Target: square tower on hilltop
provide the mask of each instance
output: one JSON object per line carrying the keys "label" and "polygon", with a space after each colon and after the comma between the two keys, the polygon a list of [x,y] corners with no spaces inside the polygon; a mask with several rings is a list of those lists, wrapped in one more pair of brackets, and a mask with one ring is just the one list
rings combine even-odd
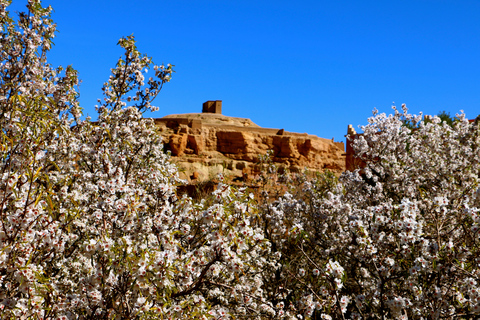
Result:
{"label": "square tower on hilltop", "polygon": [[218,100],[214,101],[206,101],[203,105],[202,113],[210,113],[221,114],[222,112],[222,100]]}

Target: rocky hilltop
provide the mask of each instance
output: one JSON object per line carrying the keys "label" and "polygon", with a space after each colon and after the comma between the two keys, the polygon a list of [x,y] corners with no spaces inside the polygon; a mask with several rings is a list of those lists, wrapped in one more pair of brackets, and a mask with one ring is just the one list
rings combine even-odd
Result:
{"label": "rocky hilltop", "polygon": [[204,104],[203,113],[178,114],[155,119],[155,123],[163,136],[166,149],[170,150],[172,154],[172,160],[177,163],[184,178],[192,182],[206,180],[216,177],[217,173],[222,173],[234,180],[249,180],[259,173],[258,155],[263,155],[269,150],[273,150],[273,162],[281,168],[287,168],[292,172],[299,172],[306,168],[316,171],[322,171],[326,169],[338,173],[345,171],[345,151],[343,142],[337,142],[304,133],[294,133],[278,129],[262,128],[246,118],[229,117],[221,114],[221,101],[209,101]]}

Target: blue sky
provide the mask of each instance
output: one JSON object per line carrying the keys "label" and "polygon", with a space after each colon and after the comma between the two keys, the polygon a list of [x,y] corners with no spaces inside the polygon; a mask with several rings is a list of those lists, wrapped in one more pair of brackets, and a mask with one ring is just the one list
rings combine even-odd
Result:
{"label": "blue sky", "polygon": [[[134,34],[138,49],[152,57],[154,62],[175,64],[176,73],[154,102],[161,110],[150,116],[160,117],[174,113],[200,112],[203,101],[223,99],[223,115],[249,118],[260,126],[308,133],[343,142],[348,123],[356,126],[366,124],[373,108],[390,114],[392,102],[399,106],[405,102],[412,113],[436,114],[444,110],[453,115],[463,109],[470,119],[480,113],[480,0],[455,0],[350,1],[344,0],[328,1],[172,0],[111,0],[83,1],[49,0],[42,3],[54,7],[53,17],[59,31],[49,58],[51,65],[71,65],[78,70],[81,79],[80,100],[84,113],[96,117],[94,107],[101,95],[100,88],[123,51],[116,44],[120,37]],[[23,10],[27,0],[13,0],[11,11]]]}

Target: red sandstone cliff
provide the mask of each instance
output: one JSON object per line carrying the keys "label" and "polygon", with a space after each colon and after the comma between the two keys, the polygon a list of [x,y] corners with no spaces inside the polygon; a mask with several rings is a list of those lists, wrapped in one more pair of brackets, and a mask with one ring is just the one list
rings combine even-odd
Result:
{"label": "red sandstone cliff", "polygon": [[322,171],[326,169],[338,173],[345,171],[345,154],[343,142],[335,142],[312,135],[288,132],[283,130],[262,128],[248,119],[229,117],[216,113],[208,113],[204,107],[204,113],[197,113],[173,115],[154,120],[164,138],[165,147],[171,151],[173,156],[172,160],[177,163],[184,178],[188,180],[208,180],[222,172],[231,178],[252,179],[258,172],[258,155],[264,154],[269,150],[273,150],[273,161],[280,167],[287,168],[292,172],[299,172],[306,168],[315,171]]}

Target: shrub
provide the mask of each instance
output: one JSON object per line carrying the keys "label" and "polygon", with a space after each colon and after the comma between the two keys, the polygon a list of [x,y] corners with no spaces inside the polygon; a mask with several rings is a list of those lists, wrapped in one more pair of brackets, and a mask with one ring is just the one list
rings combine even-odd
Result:
{"label": "shrub", "polygon": [[[468,121],[463,114],[457,114],[452,126],[435,116],[424,122],[421,115],[413,116],[403,107],[403,112],[396,111],[393,115],[375,114],[363,128],[364,133],[354,142],[355,153],[366,164],[362,171],[344,173],[335,186],[330,183],[326,193],[314,183],[304,183],[304,196],[298,197],[287,194],[271,205],[267,212],[275,212],[278,219],[270,219],[270,225],[274,221],[296,221],[300,235],[293,240],[275,241],[275,237],[282,238],[283,229],[268,238],[277,244],[277,251],[290,252],[296,246],[294,263],[285,263],[291,260],[291,252],[284,258],[279,279],[295,278],[294,282],[283,281],[296,296],[287,296],[284,304],[292,303],[304,316],[318,318],[407,319],[473,318],[480,312],[479,277],[479,215],[480,131],[477,123]],[[404,126],[404,119],[413,122],[415,129]]]}
{"label": "shrub", "polygon": [[[252,200],[246,190],[235,190],[221,182],[209,201],[197,203],[186,197],[178,199],[175,190],[180,182],[177,171],[163,151],[160,136],[151,120],[142,118],[143,111],[157,109],[150,104],[164,84],[170,80],[172,66],[155,66],[150,58],[139,53],[133,37],[122,38],[118,43],[125,51],[103,88],[104,98],[98,108],[98,120],[94,123],[88,119],[82,120],[76,92],[77,76],[73,67],[52,69],[45,59],[56,29],[50,18],[51,8],[43,8],[38,0],[28,2],[28,14],[20,14],[17,24],[9,15],[7,0],[0,3],[2,30],[0,125],[1,130],[0,169],[0,318],[5,319],[61,319],[224,318],[233,315],[250,318],[274,312],[262,293],[261,270],[273,266],[268,259],[269,243],[263,239],[263,233],[250,223],[257,214],[249,204]],[[145,80],[144,69],[153,69],[155,75]]]}
{"label": "shrub", "polygon": [[[258,180],[265,189],[272,185],[273,194],[262,192],[256,200],[246,188],[234,189],[220,178],[216,190],[198,201],[177,196],[178,172],[165,153],[153,122],[142,117],[144,110],[157,110],[151,103],[173,72],[171,65],[158,66],[137,50],[133,36],[120,39],[119,44],[125,51],[105,85],[96,123],[83,119],[77,99],[77,73],[72,67],[52,68],[45,59],[56,30],[48,8],[43,8],[38,0],[28,1],[28,14],[20,14],[17,23],[7,12],[9,1],[0,0],[1,46],[0,75],[0,318],[5,319],[224,319],[229,318],[404,319],[475,318],[480,312],[479,268],[480,144],[478,121],[470,122],[460,113],[451,125],[435,116],[426,121],[403,110],[389,115],[375,113],[354,144],[356,156],[366,165],[361,171],[347,172],[338,178],[328,172],[314,176],[279,174],[266,156],[261,159],[267,173]],[[145,69],[154,69],[153,76],[145,80]]]}

